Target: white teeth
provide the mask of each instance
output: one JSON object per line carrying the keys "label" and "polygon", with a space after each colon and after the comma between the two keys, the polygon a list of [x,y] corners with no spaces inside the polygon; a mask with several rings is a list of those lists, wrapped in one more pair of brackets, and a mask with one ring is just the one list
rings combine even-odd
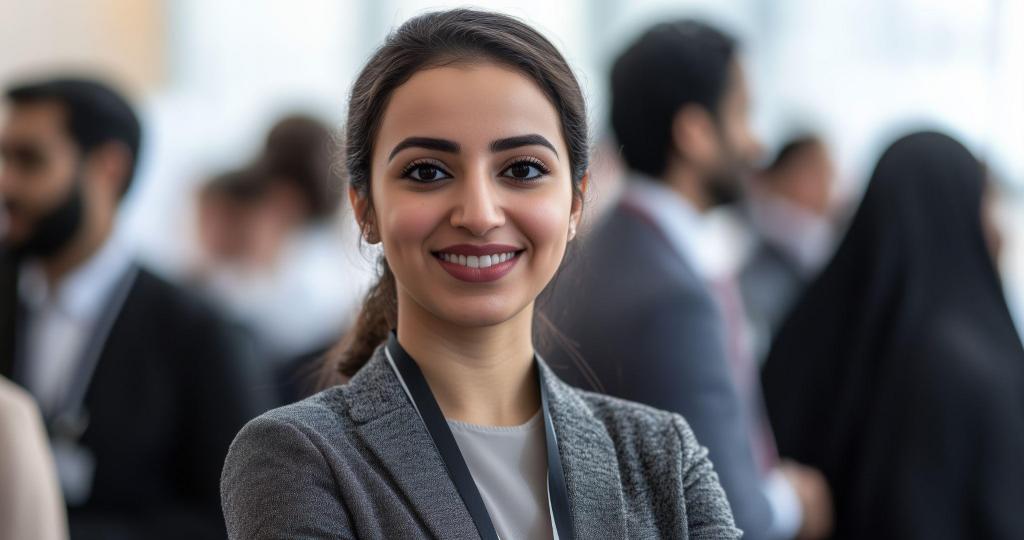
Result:
{"label": "white teeth", "polygon": [[509,261],[515,257],[515,252],[479,256],[470,256],[441,253],[440,258],[447,262],[467,266],[471,268],[486,268]]}

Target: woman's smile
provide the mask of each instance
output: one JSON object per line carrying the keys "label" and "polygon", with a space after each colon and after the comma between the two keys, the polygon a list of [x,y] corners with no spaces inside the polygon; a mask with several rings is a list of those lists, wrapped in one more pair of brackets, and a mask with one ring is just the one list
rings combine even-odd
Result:
{"label": "woman's smile", "polygon": [[432,253],[438,264],[453,277],[461,281],[479,283],[497,281],[510,273],[526,250],[514,246],[498,244],[477,245],[467,244],[459,244],[447,247]]}

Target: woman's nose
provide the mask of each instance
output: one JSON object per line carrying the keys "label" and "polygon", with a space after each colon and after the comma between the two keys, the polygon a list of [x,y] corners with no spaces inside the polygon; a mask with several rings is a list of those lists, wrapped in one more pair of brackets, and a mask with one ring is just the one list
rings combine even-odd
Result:
{"label": "woman's nose", "polygon": [[459,183],[459,188],[456,192],[458,198],[451,216],[451,222],[452,226],[465,229],[475,236],[484,236],[488,231],[504,225],[505,219],[499,198],[498,188],[490,174],[483,171],[477,171],[463,177]]}

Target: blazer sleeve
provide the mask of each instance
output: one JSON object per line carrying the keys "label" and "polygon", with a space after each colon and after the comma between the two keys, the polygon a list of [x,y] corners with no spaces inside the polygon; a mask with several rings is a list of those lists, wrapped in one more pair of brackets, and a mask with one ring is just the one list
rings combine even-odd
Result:
{"label": "blazer sleeve", "polygon": [[232,443],[225,463],[221,480],[221,499],[229,538],[250,540],[265,539],[355,539],[349,515],[340,497],[339,488],[321,451],[303,427],[271,415],[264,415],[247,424]]}
{"label": "blazer sleeve", "polygon": [[705,448],[698,443],[692,431],[685,421],[677,415],[673,415],[673,424],[682,448],[681,459],[682,482],[686,509],[688,532],[690,537],[696,539],[739,539],[743,532],[736,528],[730,506]]}
{"label": "blazer sleeve", "polygon": [[682,415],[700,443],[705,446],[730,503],[737,526],[744,530],[746,539],[755,540],[766,537],[771,526],[772,516],[770,504],[764,492],[745,427],[740,404],[728,370],[723,332],[719,316],[710,298],[695,293],[665,296],[658,302],[644,304],[640,313],[622,315],[622,331],[633,338],[613,340],[628,343],[629,350],[619,351],[623,373],[616,375],[616,388],[622,397]]}

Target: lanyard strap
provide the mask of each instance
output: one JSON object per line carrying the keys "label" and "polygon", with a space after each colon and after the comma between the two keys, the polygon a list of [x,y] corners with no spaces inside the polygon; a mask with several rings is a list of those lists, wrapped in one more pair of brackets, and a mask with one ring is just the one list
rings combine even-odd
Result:
{"label": "lanyard strap", "polygon": [[545,428],[545,435],[547,455],[548,497],[557,539],[571,540],[575,538],[567,490],[564,480],[564,474],[559,454],[559,448],[550,413],[549,400],[547,386],[540,380],[540,372],[538,368],[538,379],[541,397]]}
{"label": "lanyard strap", "polygon": [[[389,336],[386,348],[402,382],[439,452],[451,479],[468,510],[482,539],[487,540],[498,540],[498,536],[476,485],[447,423],[419,367],[398,342],[396,335],[393,331]],[[551,419],[547,389],[540,379],[539,368],[538,375],[545,428],[548,479],[548,496],[556,537],[567,540],[574,538],[574,534],[569,503],[556,439]]]}

